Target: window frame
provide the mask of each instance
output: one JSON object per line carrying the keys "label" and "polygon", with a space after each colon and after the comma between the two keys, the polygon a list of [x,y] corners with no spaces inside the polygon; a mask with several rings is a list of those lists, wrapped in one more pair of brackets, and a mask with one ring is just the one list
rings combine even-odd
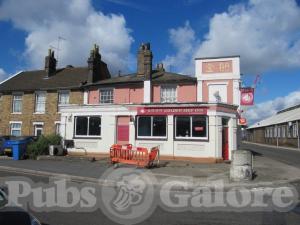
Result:
{"label": "window frame", "polygon": [[[114,104],[114,99],[115,101],[114,96],[114,92],[115,92],[114,88],[100,88],[99,91],[99,104]],[[110,98],[111,102],[102,102],[101,99],[102,101],[101,95],[102,97],[102,93],[101,92],[103,91],[110,91],[112,92],[112,96],[111,100]],[[108,96],[110,95],[106,95],[106,97]]]}
{"label": "window frame", "polygon": [[293,138],[297,138],[298,136],[298,128],[297,123],[293,123],[292,126],[292,136]]}
{"label": "window frame", "polygon": [[[174,140],[187,140],[204,141],[208,141],[209,139],[209,117],[206,115],[182,115],[178,116],[174,116],[174,126],[173,124],[174,130]],[[206,137],[193,137],[192,134],[193,120],[192,118],[194,117],[205,117],[206,119]],[[177,118],[180,117],[190,117],[190,136],[188,137],[183,137],[177,136],[176,132],[177,130]]]}
{"label": "window frame", "polygon": [[[76,138],[88,139],[92,138],[90,139],[97,138],[102,138],[102,116],[98,115],[78,115],[74,116],[74,126],[73,137]],[[78,117],[86,117],[88,118],[87,129],[87,135],[78,135],[76,134],[77,120]],[[89,129],[90,117],[96,117],[100,118],[100,136],[98,135],[89,135]]]}
{"label": "window frame", "polygon": [[[23,106],[23,93],[19,93],[19,92],[17,93],[13,93],[12,96],[12,113],[15,114],[22,114]],[[19,111],[15,111],[14,102],[17,101],[21,102],[20,105],[21,103],[21,108],[20,106],[21,110]],[[15,97],[17,96],[21,96],[21,99],[16,100]]]}
{"label": "window frame", "polygon": [[[61,90],[59,91],[58,92],[58,105],[65,105],[69,104],[70,100],[70,90]],[[63,94],[67,94],[68,95],[68,99],[67,103],[61,103],[61,95]]]}
{"label": "window frame", "polygon": [[[18,136],[22,136],[22,121],[11,121],[9,122],[10,126],[10,135],[13,136],[14,136],[12,133],[13,130],[19,130],[20,131],[20,135],[16,135]],[[20,128],[12,128],[13,123],[14,124],[20,124]]]}
{"label": "window frame", "polygon": [[[45,114],[46,112],[46,108],[47,96],[47,92],[45,91],[37,91],[39,92],[35,92],[35,108],[34,113],[37,114]],[[37,108],[38,100],[37,102],[38,95],[41,95],[39,94],[44,94],[45,98],[45,100],[43,104],[44,104],[44,111],[37,111],[38,106]]]}
{"label": "window frame", "polygon": [[[136,116],[136,139],[159,139],[157,140],[161,139],[166,140],[168,139],[168,116],[164,115],[157,115],[153,116],[149,115],[150,116],[146,115],[148,116]],[[166,135],[164,136],[153,136],[153,118],[156,117],[165,117],[166,119]],[[151,135],[149,136],[139,136],[139,118],[142,117],[150,117],[151,119],[151,126],[150,131]]]}
{"label": "window frame", "polygon": [[[166,85],[161,85],[160,88],[160,102],[163,103],[172,103],[177,102],[178,96],[178,89],[177,85],[173,84],[164,84]],[[173,101],[163,101],[163,89],[167,89],[170,88],[168,89],[174,88],[175,90],[175,98],[174,96],[175,100]]]}

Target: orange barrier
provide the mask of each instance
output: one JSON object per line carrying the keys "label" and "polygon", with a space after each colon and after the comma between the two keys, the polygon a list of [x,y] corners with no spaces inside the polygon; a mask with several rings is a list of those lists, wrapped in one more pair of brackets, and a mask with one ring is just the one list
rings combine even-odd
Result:
{"label": "orange barrier", "polygon": [[115,144],[111,146],[110,151],[110,159],[112,164],[121,163],[133,165],[135,165],[139,167],[145,167],[149,168],[153,166],[154,162],[159,163],[159,148],[157,147],[153,147],[149,152],[147,148],[141,147],[134,147],[130,144],[124,145]]}

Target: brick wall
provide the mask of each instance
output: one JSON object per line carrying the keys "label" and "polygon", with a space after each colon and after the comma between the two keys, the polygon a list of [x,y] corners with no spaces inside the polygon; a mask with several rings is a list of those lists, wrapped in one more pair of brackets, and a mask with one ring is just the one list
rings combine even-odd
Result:
{"label": "brick wall", "polygon": [[[50,134],[55,132],[55,121],[60,121],[60,115],[57,111],[58,107],[57,108],[58,100],[58,95],[57,91],[48,91],[46,97],[46,112],[43,114],[37,114],[34,112],[35,108],[35,94],[32,92],[24,92],[22,100],[22,114],[12,114],[12,95],[8,94],[3,94],[0,101],[0,135],[10,135],[10,121],[21,121],[22,123],[21,134],[25,136],[30,135],[34,135],[34,129],[33,122],[44,122],[44,135]],[[71,90],[70,93],[70,97],[69,104],[83,104],[83,93],[79,90]]]}

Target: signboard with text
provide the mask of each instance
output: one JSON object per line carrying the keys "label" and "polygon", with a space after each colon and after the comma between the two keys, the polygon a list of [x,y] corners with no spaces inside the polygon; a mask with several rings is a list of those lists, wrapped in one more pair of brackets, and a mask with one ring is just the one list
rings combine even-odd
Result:
{"label": "signboard with text", "polygon": [[202,72],[203,74],[218,73],[232,73],[232,61],[230,60],[226,61],[221,61],[203,62],[202,65]]}
{"label": "signboard with text", "polygon": [[205,107],[138,107],[137,110],[137,114],[140,115],[207,115],[207,108]]}
{"label": "signboard with text", "polygon": [[241,88],[241,105],[253,105],[254,103],[254,88],[249,88],[249,87],[247,88]]}

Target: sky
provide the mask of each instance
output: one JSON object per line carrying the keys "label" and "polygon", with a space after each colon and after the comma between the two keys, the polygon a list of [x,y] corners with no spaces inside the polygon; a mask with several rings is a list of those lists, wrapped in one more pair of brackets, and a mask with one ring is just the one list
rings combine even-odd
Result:
{"label": "sky", "polygon": [[77,66],[85,66],[90,50],[95,43],[99,45],[102,58],[107,63],[112,74],[117,74],[120,69],[122,74],[136,71],[136,53],[139,46],[142,42],[150,42],[154,57],[154,65],[163,61],[166,70],[194,76],[194,57],[201,57],[235,55],[240,55],[243,86],[252,86],[256,75],[260,75],[260,79],[255,90],[255,106],[245,108],[244,113],[250,124],[275,114],[278,110],[300,103],[300,0],[186,0],[37,0],[0,0],[0,32],[1,36],[0,49],[0,80],[5,79],[18,71],[43,68],[44,58],[49,48],[55,49],[58,60],[58,66],[63,67],[70,64]]}

